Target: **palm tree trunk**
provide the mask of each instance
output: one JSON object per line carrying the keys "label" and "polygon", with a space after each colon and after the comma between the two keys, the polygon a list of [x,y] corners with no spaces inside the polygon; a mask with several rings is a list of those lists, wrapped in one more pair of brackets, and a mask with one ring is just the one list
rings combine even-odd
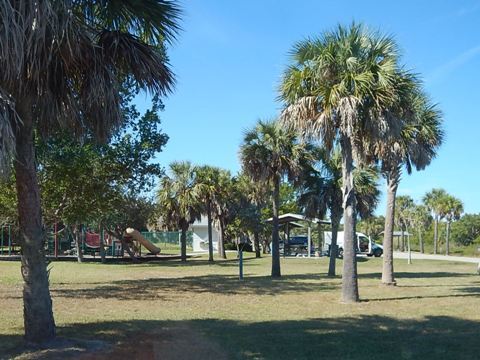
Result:
{"label": "palm tree trunk", "polygon": [[225,248],[225,221],[223,217],[220,217],[219,221],[220,229],[220,237],[218,245],[218,252],[221,258],[223,259],[227,259]]}
{"label": "palm tree trunk", "polygon": [[398,171],[392,171],[386,175],[387,179],[387,201],[385,223],[383,246],[383,259],[382,282],[385,285],[396,285],[396,282],[394,278],[393,253],[393,233],[394,225],[395,207],[396,193],[398,186],[400,175]]}
{"label": "palm tree trunk", "polygon": [[449,243],[450,227],[450,221],[447,221],[446,228],[446,254],[448,257],[449,253]]}
{"label": "palm tree trunk", "polygon": [[[331,219],[332,225],[332,229],[330,249],[329,267],[328,272],[328,276],[336,276],[336,266],[337,248],[338,250],[337,242],[337,238],[339,226],[341,218],[341,214],[332,209]],[[341,207],[339,210],[341,211]]]}
{"label": "palm tree trunk", "polygon": [[342,135],[341,141],[342,163],[343,189],[344,226],[344,252],[343,263],[342,286],[342,301],[346,303],[359,302],[358,282],[357,273],[356,250],[355,219],[355,191],[353,183],[353,165],[352,148],[350,140],[346,135]]}
{"label": "palm tree trunk", "polygon": [[[102,263],[106,263],[105,245],[104,238],[104,230],[101,224],[100,226],[100,253],[101,261]],[[113,247],[113,244],[112,245]]]}
{"label": "palm tree trunk", "polygon": [[[80,235],[81,231],[79,231],[78,225],[75,225],[74,230],[75,247],[77,255],[77,261],[78,263],[82,263],[83,261],[83,248],[82,250]],[[80,227],[81,229],[81,224]]]}
{"label": "palm tree trunk", "polygon": [[420,252],[423,253],[424,253],[424,243],[423,239],[422,232],[423,231],[419,230],[419,236],[420,248]]}
{"label": "palm tree trunk", "polygon": [[407,244],[408,260],[408,264],[410,264],[412,263],[411,256],[411,247],[410,238],[410,234],[407,234],[409,233],[408,226],[406,226],[407,237]]}
{"label": "palm tree trunk", "polygon": [[213,254],[213,245],[212,228],[212,224],[211,205],[211,201],[207,199],[207,213],[208,233],[208,240],[209,262],[213,262],[214,261]]}
{"label": "palm tree trunk", "polygon": [[181,260],[182,262],[186,262],[187,260],[186,250],[187,234],[188,228],[188,224],[186,221],[182,221],[181,224],[181,235],[180,239],[181,245]]}
{"label": "palm tree trunk", "polygon": [[273,219],[272,226],[273,224],[272,237],[272,261],[271,276],[276,278],[281,277],[280,263],[279,242],[279,207],[280,185],[280,177],[276,176],[274,181],[273,202]]}
{"label": "palm tree trunk", "polygon": [[40,194],[36,172],[33,123],[30,104],[26,103],[24,107],[17,105],[17,111],[21,116],[23,123],[18,125],[16,132],[16,161],[14,162],[18,203],[19,229],[22,248],[21,265],[21,271],[24,281],[23,293],[25,338],[26,342],[39,343],[46,342],[55,338],[56,332],[52,308],[52,302],[49,290],[49,284],[44,245],[45,241],[45,235],[42,224]]}
{"label": "palm tree trunk", "polygon": [[259,233],[258,231],[254,231],[253,234],[254,241],[255,255],[256,258],[261,258],[260,246]]}
{"label": "palm tree trunk", "polygon": [[401,228],[401,232],[400,245],[400,251],[403,252],[405,251],[405,241],[404,228],[402,224]]}
{"label": "palm tree trunk", "polygon": [[438,217],[439,216],[435,215],[434,224],[434,254],[437,254],[438,244]]}

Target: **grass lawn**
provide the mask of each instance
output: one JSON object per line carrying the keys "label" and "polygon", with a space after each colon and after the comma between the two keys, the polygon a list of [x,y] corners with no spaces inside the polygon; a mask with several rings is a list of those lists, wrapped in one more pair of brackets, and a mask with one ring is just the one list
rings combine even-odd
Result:
{"label": "grass lawn", "polygon": [[[380,285],[381,259],[361,259],[358,265],[361,303],[353,305],[340,304],[341,277],[331,278],[326,277],[327,259],[282,259],[283,279],[273,281],[269,278],[270,258],[245,260],[245,281],[237,281],[237,261],[218,261],[212,266],[203,258],[189,260],[187,266],[174,261],[129,265],[115,265],[64,263],[53,263],[50,278],[58,335],[82,343],[82,339],[97,340],[88,344],[99,345],[97,354],[85,354],[81,345],[73,346],[61,353],[50,352],[34,353],[42,358],[64,358],[76,356],[85,359],[150,359],[316,359],[480,359],[480,276],[475,274],[476,264],[435,261],[417,261],[411,266],[400,260],[396,261],[398,287],[387,288]],[[0,357],[11,358],[25,351],[21,342],[22,326],[22,286],[19,263],[0,261]],[[30,352],[24,358],[34,357]]]}

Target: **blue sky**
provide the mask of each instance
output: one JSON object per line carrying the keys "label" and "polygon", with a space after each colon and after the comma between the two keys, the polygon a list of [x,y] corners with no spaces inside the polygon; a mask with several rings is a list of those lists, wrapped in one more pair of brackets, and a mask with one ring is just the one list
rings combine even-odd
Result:
{"label": "blue sky", "polygon": [[[426,170],[404,177],[397,192],[420,200],[424,193],[434,187],[441,187],[464,201],[466,213],[480,212],[479,162],[480,154],[480,92],[477,87],[480,82],[480,1],[302,1],[246,0],[240,1],[184,0],[183,31],[169,51],[171,65],[177,76],[176,91],[163,101],[166,107],[162,115],[163,129],[171,137],[165,149],[158,157],[158,161],[165,166],[173,160],[189,160],[197,164],[208,164],[230,169],[234,174],[239,170],[238,151],[244,130],[252,126],[259,119],[269,119],[278,115],[281,105],[276,100],[278,86],[282,72],[289,61],[288,53],[295,42],[329,29],[339,23],[348,24],[354,20],[393,35],[402,49],[403,63],[423,76],[426,90],[444,113],[446,138],[437,158]],[[136,100],[141,110],[148,104],[148,98],[141,96]],[[376,213],[383,214],[385,206],[383,199]]]}

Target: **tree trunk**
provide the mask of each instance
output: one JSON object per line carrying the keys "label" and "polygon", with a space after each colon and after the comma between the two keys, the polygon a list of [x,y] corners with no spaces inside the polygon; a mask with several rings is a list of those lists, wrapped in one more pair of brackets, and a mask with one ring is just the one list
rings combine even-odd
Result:
{"label": "tree trunk", "polygon": [[[78,263],[82,263],[83,261],[83,248],[82,250],[80,235],[81,231],[79,231],[78,226],[79,225],[75,225],[74,230],[75,247],[77,255],[77,261]],[[81,229],[81,224],[80,227]]]}
{"label": "tree trunk", "polygon": [[450,230],[450,226],[451,222],[449,221],[447,221],[446,228],[446,253],[447,257],[449,254],[449,240]]}
{"label": "tree trunk", "polygon": [[422,232],[423,231],[419,230],[419,239],[420,247],[420,251],[423,255],[424,251],[424,243],[423,239]]}
{"label": "tree trunk", "polygon": [[383,246],[383,260],[382,283],[385,285],[396,285],[396,282],[394,278],[393,253],[393,235],[394,225],[395,207],[396,193],[398,186],[400,175],[398,171],[394,170],[386,174],[387,180],[387,200],[384,235]]}
{"label": "tree trunk", "polygon": [[[100,253],[101,261],[102,263],[106,263],[105,245],[104,238],[104,230],[102,226],[100,226]],[[113,244],[112,245],[113,247]]]}
{"label": "tree trunk", "polygon": [[272,259],[271,276],[275,278],[281,277],[280,261],[279,244],[279,207],[280,185],[280,177],[276,176],[274,180],[274,184],[273,199],[272,203],[273,207],[273,219],[272,226],[273,224],[272,235],[272,245],[271,247]]}
{"label": "tree trunk", "polygon": [[187,234],[188,228],[188,224],[186,221],[182,221],[181,224],[181,235],[180,239],[181,245],[181,260],[182,262],[186,262],[187,260],[186,250]]}
{"label": "tree trunk", "polygon": [[253,234],[254,242],[255,256],[256,258],[260,258],[261,257],[260,246],[259,233],[258,231],[254,231]]}
{"label": "tree trunk", "polygon": [[439,216],[435,215],[434,224],[434,254],[437,254],[438,244],[438,217]]}
{"label": "tree trunk", "polygon": [[[408,233],[407,237],[407,244],[408,260],[408,264],[410,264],[412,263],[411,256],[411,250],[410,235]],[[407,233],[409,232],[408,227],[407,225],[406,227],[406,231]]]}
{"label": "tree trunk", "polygon": [[211,205],[211,201],[207,199],[207,213],[208,233],[208,240],[209,262],[213,262],[214,261],[213,254],[213,243],[212,228],[212,224]]}
{"label": "tree trunk", "polygon": [[223,259],[227,259],[225,248],[225,221],[222,216],[219,220],[220,230],[220,237],[218,245],[218,252],[221,258]]}
{"label": "tree trunk", "polygon": [[[338,250],[337,241],[338,231],[341,218],[341,214],[332,209],[331,219],[332,225],[332,229],[330,249],[329,267],[328,272],[328,276],[336,276],[336,266],[337,248]],[[341,207],[339,210],[341,211]]]}
{"label": "tree trunk", "polygon": [[17,105],[17,110],[23,122],[16,128],[16,159],[14,163],[16,178],[16,187],[17,191],[20,241],[22,246],[21,271],[24,281],[23,293],[25,340],[32,343],[42,343],[52,340],[56,334],[55,325],[52,308],[52,302],[49,290],[49,283],[44,245],[46,239],[42,224],[40,194],[36,172],[33,123],[30,104],[23,107]]}
{"label": "tree trunk", "polygon": [[343,188],[344,229],[344,250],[343,263],[342,286],[342,301],[346,303],[358,302],[359,299],[356,256],[355,211],[355,191],[353,181],[353,165],[352,148],[350,140],[347,136],[343,134],[341,140],[342,166]]}
{"label": "tree trunk", "polygon": [[401,226],[401,230],[400,247],[400,251],[403,252],[405,251],[405,241],[404,228],[402,224]]}

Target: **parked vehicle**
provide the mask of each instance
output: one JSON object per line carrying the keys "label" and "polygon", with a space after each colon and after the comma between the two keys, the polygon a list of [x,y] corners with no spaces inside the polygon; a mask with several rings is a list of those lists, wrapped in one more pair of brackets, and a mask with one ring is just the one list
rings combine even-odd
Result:
{"label": "parked vehicle", "polygon": [[[295,256],[299,254],[307,254],[308,242],[308,236],[304,235],[295,235],[297,236],[292,236],[286,241],[280,240],[280,252],[284,251],[285,255],[293,255]],[[313,242],[311,242],[310,247],[310,253],[313,254],[315,253],[315,248]]]}
{"label": "parked vehicle", "polygon": [[[383,254],[383,246],[375,243],[371,238],[366,235],[362,233],[356,232],[357,240],[357,254],[363,254],[368,256],[372,256],[379,257]],[[337,255],[339,258],[343,257],[344,241],[344,232],[337,232],[337,244],[338,248]],[[323,250],[329,254],[331,243],[331,232],[324,232],[324,248]]]}

